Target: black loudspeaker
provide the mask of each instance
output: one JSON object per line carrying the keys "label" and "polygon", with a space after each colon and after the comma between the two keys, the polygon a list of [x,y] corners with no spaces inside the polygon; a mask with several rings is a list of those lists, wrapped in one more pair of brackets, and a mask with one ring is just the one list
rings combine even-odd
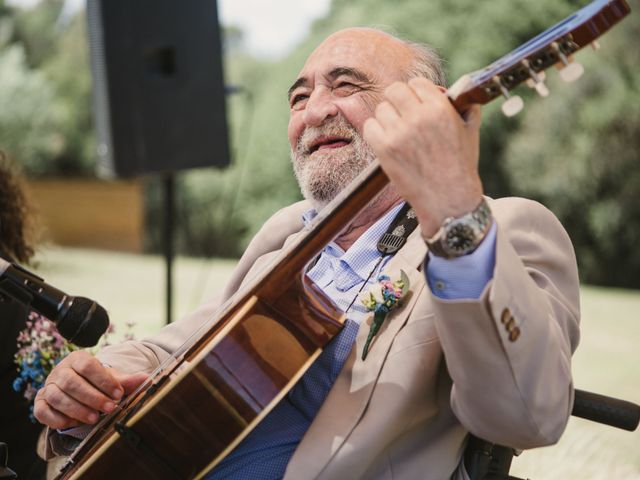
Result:
{"label": "black loudspeaker", "polygon": [[190,168],[229,165],[229,152],[220,35],[216,0],[87,0],[87,12],[93,82],[94,116],[97,135],[98,174],[107,177],[129,177],[141,174],[169,172]]}

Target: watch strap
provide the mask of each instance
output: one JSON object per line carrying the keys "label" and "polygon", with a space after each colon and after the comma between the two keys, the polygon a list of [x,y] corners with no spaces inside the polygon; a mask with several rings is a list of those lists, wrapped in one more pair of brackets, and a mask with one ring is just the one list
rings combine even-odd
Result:
{"label": "watch strap", "polygon": [[449,258],[454,258],[472,253],[479,245],[486,236],[490,229],[494,219],[484,196],[474,210],[459,217],[449,217],[444,220],[442,226],[434,236],[426,240],[427,245],[432,254],[440,257]]}

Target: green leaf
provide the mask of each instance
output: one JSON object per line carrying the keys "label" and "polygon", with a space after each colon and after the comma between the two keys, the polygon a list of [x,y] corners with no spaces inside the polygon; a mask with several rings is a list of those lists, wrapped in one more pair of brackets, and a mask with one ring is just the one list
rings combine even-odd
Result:
{"label": "green leaf", "polygon": [[401,279],[403,283],[402,292],[402,298],[404,298],[407,294],[410,288],[410,282],[409,278],[405,272],[404,270],[400,270]]}
{"label": "green leaf", "polygon": [[367,339],[363,348],[362,358],[363,362],[366,358],[372,341],[378,332],[387,315],[386,313],[380,312],[375,312],[370,329],[368,334]]}

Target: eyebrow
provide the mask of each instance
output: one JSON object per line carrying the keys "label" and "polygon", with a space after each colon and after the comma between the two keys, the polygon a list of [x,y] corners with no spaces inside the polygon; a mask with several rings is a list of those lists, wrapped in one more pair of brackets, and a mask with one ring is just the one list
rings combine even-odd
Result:
{"label": "eyebrow", "polygon": [[[337,67],[329,72],[328,76],[330,80],[334,80],[339,77],[344,75],[352,77],[359,81],[366,83],[371,83],[371,79],[362,71],[354,68],[348,67]],[[295,89],[308,83],[307,77],[300,77],[294,82],[288,90],[288,95],[287,97],[290,101],[292,93]]]}
{"label": "eyebrow", "polygon": [[299,87],[307,83],[307,81],[308,81],[306,77],[300,77],[294,82],[288,90],[288,92],[287,97],[290,101],[293,91]]}

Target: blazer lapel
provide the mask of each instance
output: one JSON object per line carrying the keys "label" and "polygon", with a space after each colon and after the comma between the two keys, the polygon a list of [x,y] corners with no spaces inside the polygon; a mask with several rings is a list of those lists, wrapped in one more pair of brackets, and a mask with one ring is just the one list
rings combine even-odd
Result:
{"label": "blazer lapel", "polygon": [[292,479],[317,477],[330,460],[339,450],[364,413],[394,337],[406,322],[425,282],[423,274],[418,268],[424,259],[426,247],[417,229],[409,237],[405,246],[389,261],[384,270],[386,274],[395,275],[402,269],[406,272],[410,280],[410,294],[402,306],[388,315],[370,347],[368,355],[364,362],[361,358],[372,315],[361,324],[355,344],[346,363],[316,417],[306,433],[288,465],[285,477]]}

